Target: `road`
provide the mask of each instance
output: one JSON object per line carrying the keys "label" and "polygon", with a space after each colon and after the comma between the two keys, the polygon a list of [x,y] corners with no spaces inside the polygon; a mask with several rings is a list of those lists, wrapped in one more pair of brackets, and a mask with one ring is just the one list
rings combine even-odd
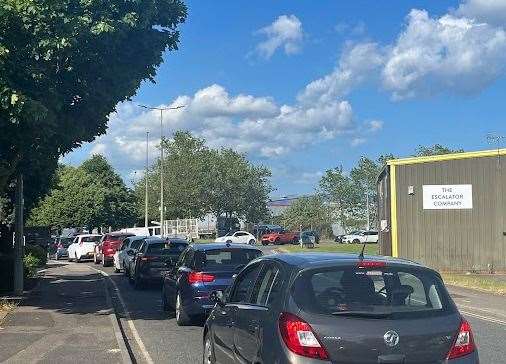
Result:
{"label": "road", "polygon": [[[187,364],[200,363],[202,359],[202,328],[198,326],[178,327],[172,314],[163,312],[161,307],[160,286],[154,286],[138,291],[132,288],[122,273],[113,273],[113,268],[97,266],[92,263],[80,263],[103,272],[110,284],[112,298],[121,316],[121,322],[135,357],[138,363],[166,363]],[[469,290],[452,289],[452,294],[473,327],[482,363],[502,363],[506,355],[506,348],[504,344],[506,337],[506,314],[503,297],[485,296]],[[273,247],[263,248],[267,252],[271,251]],[[484,310],[482,304],[492,309]]]}

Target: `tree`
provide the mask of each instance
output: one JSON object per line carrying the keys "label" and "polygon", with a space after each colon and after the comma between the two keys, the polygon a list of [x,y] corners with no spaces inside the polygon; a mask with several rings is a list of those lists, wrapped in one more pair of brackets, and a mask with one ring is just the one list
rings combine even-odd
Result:
{"label": "tree", "polygon": [[177,27],[186,18],[186,7],[181,0],[98,1],[50,0],[3,0],[0,4],[0,131],[0,193],[4,192],[6,187],[16,173],[27,173],[38,164],[45,164],[47,160],[55,160],[61,155],[105,132],[108,115],[113,111],[118,103],[133,96],[142,81],[153,80],[164,51],[177,49],[179,38]]}
{"label": "tree", "polygon": [[126,188],[121,178],[117,175],[104,157],[95,155],[78,167],[62,166],[58,169],[56,183],[47,196],[41,199],[38,205],[31,211],[28,224],[35,225],[51,226],[60,228],[69,227],[86,227],[90,228],[108,226],[117,228],[131,226],[136,220],[135,198],[132,192]]}
{"label": "tree", "polygon": [[329,206],[325,204],[323,199],[319,196],[307,196],[296,199],[284,212],[282,216],[282,224],[292,230],[298,230],[302,225],[302,229],[315,229],[319,231],[327,230],[331,222],[331,211]]}
{"label": "tree", "polygon": [[421,145],[416,148],[414,156],[418,157],[429,156],[446,154],[457,153],[461,153],[465,151],[463,149],[459,149],[453,150],[449,148],[439,144],[435,144],[431,146],[421,146]]}

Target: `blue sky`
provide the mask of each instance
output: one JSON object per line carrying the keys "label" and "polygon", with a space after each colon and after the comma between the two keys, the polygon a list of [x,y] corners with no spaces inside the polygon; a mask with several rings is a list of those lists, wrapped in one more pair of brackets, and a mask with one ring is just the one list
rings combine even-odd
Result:
{"label": "blue sky", "polygon": [[[316,1],[259,1],[252,2],[222,1],[217,2],[187,1],[189,12],[188,20],[181,28],[181,43],[179,51],[167,53],[154,83],[144,83],[133,101],[154,106],[186,104],[186,108],[165,117],[166,134],[182,128],[206,138],[210,146],[228,146],[247,154],[251,161],[272,167],[275,196],[310,193],[326,169],[342,165],[349,170],[362,155],[373,158],[390,152],[397,156],[409,156],[418,145],[442,144],[467,150],[489,149],[485,134],[492,132],[506,135],[504,110],[506,51],[506,1],[493,0],[437,1]],[[105,154],[128,182],[141,175],[144,161],[145,131],[151,132],[150,154],[156,156],[156,138],[159,134],[157,115],[137,108],[134,103],[118,105],[117,114],[111,115],[108,134],[66,156],[65,162],[77,164],[94,152]]]}

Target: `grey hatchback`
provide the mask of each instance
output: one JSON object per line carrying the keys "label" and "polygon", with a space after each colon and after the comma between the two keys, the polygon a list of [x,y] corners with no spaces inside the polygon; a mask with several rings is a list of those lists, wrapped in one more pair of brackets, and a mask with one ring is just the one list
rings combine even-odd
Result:
{"label": "grey hatchback", "polygon": [[329,254],[307,253],[303,254],[280,254],[262,257],[253,261],[240,272],[227,292],[214,292],[211,297],[216,304],[204,327],[203,339],[204,349],[203,363],[326,363],[395,364],[424,363],[478,364],[479,360],[470,325],[461,315],[449,295],[438,272],[406,260],[373,256],[359,257],[349,254]]}

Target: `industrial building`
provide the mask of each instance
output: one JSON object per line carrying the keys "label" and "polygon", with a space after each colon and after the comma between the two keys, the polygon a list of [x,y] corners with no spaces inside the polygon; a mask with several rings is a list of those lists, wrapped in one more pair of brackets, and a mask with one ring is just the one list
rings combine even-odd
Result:
{"label": "industrial building", "polygon": [[420,262],[434,268],[447,271],[505,272],[506,266],[506,149],[492,150],[390,160],[378,177],[378,199],[379,241],[381,254],[404,258]]}

